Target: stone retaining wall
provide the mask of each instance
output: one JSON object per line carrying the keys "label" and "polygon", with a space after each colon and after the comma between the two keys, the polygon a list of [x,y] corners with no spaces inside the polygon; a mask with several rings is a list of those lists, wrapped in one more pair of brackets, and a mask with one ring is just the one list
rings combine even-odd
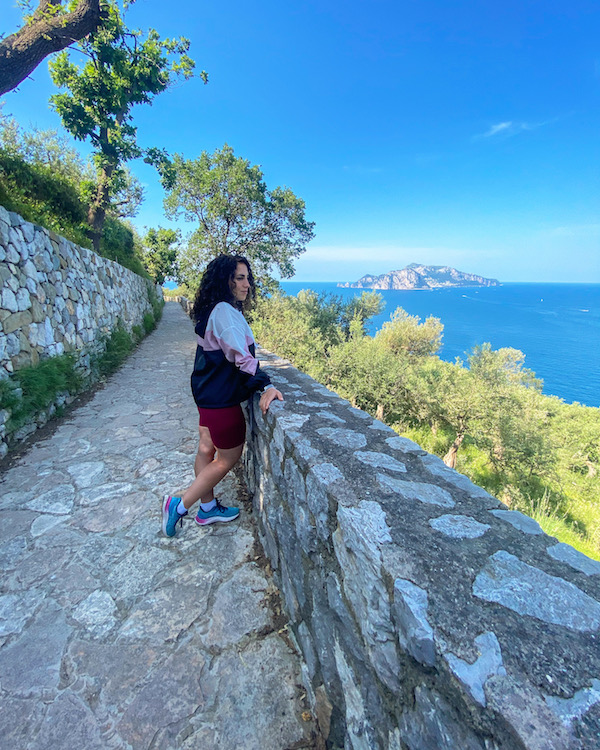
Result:
{"label": "stone retaining wall", "polygon": [[275,402],[264,419],[255,400],[244,463],[262,541],[282,591],[292,636],[304,656],[304,685],[330,748],[416,750],[590,750],[600,747],[600,564],[544,534],[535,521],[506,507],[436,458],[279,359],[265,353],[267,370],[286,398],[285,403]]}
{"label": "stone retaining wall", "polygon": [[[0,206],[0,380],[26,366],[37,364],[41,359],[69,352],[76,353],[79,367],[84,377],[90,375],[90,355],[102,351],[103,341],[120,320],[130,332],[133,325],[142,325],[144,314],[153,311],[148,292],[154,287],[151,283],[117,263],[102,257],[24,219]],[[0,409],[0,458],[7,452],[6,421],[9,415]],[[18,440],[36,428],[33,422],[19,431]],[[69,396],[63,393],[59,399],[64,402]],[[40,415],[38,419],[44,421],[46,415]]]}

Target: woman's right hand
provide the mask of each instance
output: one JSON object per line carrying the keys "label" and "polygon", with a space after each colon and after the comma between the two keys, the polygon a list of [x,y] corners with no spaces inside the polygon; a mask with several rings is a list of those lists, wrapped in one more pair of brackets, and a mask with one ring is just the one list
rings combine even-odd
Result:
{"label": "woman's right hand", "polygon": [[283,402],[283,395],[278,389],[274,388],[269,388],[262,393],[259,401],[259,405],[264,416],[268,410],[273,400],[277,399]]}

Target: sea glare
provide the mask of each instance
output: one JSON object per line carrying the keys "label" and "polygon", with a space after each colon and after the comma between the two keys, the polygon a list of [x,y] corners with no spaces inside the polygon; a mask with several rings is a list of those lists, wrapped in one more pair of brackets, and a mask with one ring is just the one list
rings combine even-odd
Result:
{"label": "sea glare", "polygon": [[[440,357],[453,362],[457,356],[464,360],[474,346],[489,342],[494,350],[509,346],[525,353],[525,366],[534,371],[544,384],[544,393],[557,396],[570,403],[576,402],[595,407],[600,406],[600,284],[505,283],[498,287],[452,288],[427,291],[380,290],[386,305],[383,313],[371,320],[368,331],[372,336],[399,306],[410,314],[419,316],[423,320],[429,316],[438,317],[444,326]],[[362,293],[361,289],[338,288],[335,283],[317,282],[282,282],[281,287],[287,294],[295,295],[302,289],[311,289],[317,292],[338,295],[347,300]]]}

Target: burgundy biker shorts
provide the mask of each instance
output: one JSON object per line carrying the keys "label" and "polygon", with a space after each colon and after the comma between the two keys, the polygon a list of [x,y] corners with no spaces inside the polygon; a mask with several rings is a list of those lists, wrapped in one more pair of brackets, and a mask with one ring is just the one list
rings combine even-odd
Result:
{"label": "burgundy biker shorts", "polygon": [[199,415],[199,424],[209,429],[210,434],[212,441],[216,448],[225,450],[234,448],[242,444],[245,441],[246,423],[240,404],[229,407],[213,409],[198,407]]}

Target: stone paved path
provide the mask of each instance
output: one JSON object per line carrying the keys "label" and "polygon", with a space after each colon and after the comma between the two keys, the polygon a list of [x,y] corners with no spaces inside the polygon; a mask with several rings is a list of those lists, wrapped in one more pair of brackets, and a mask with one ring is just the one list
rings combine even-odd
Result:
{"label": "stone paved path", "polygon": [[[12,750],[63,750],[110,748],[201,750],[261,750],[312,747],[313,722],[303,720],[298,661],[277,618],[277,593],[259,562],[249,504],[245,505],[240,522],[201,530],[189,519],[173,541],[160,534],[160,496],[183,487],[193,478],[192,462],[196,447],[197,420],[188,384],[195,346],[191,324],[177,303],[168,303],[160,326],[88,403],[72,411],[50,436],[36,442],[0,480],[0,747]],[[240,489],[234,476],[223,481],[219,494],[226,504],[235,504]]]}

